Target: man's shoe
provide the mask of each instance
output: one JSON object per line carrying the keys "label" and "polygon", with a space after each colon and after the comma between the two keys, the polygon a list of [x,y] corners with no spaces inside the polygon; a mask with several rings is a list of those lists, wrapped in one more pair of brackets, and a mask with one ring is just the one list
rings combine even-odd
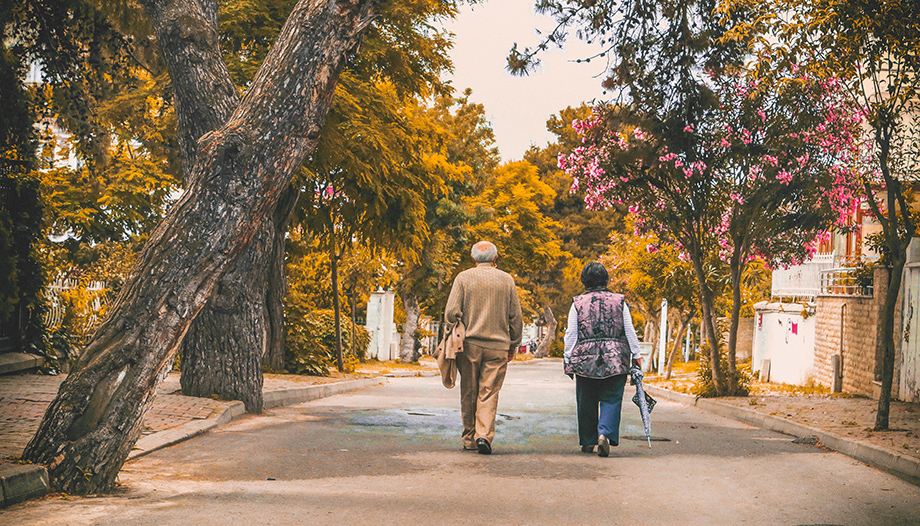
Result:
{"label": "man's shoe", "polygon": [[594,451],[594,447],[596,446],[590,445],[583,445],[585,446],[581,446],[581,452],[584,453],[593,453]]}
{"label": "man's shoe", "polygon": [[598,455],[601,457],[609,457],[610,445],[609,440],[603,435],[599,435],[598,440]]}
{"label": "man's shoe", "polygon": [[490,444],[487,439],[482,438],[478,438],[476,442],[477,449],[479,454],[488,455],[492,453],[492,449]]}

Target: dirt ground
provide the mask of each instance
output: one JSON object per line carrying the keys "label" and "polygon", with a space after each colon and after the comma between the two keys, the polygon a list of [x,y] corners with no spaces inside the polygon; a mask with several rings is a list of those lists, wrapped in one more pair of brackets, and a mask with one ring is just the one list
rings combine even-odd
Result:
{"label": "dirt ground", "polygon": [[[828,432],[874,445],[895,453],[920,459],[920,404],[891,401],[888,431],[873,431],[878,407],[878,400],[837,393],[833,394],[821,387],[805,387],[756,382],[751,385],[751,394],[746,397],[730,397],[718,398],[719,402],[749,409],[770,415],[789,419]],[[656,386],[690,394],[695,378],[695,364],[691,362],[675,368],[675,374],[669,382],[654,374],[648,374],[645,381]]]}

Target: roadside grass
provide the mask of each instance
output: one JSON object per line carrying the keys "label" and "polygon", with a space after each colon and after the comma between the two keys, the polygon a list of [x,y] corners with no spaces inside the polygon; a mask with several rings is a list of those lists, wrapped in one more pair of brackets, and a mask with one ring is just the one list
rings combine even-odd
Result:
{"label": "roadside grass", "polygon": [[369,359],[362,363],[357,365],[357,370],[362,373],[381,374],[388,374],[397,371],[426,371],[438,369],[437,363],[434,357],[425,355],[421,357],[417,363],[403,363],[399,360],[387,360],[383,361],[374,359]]}

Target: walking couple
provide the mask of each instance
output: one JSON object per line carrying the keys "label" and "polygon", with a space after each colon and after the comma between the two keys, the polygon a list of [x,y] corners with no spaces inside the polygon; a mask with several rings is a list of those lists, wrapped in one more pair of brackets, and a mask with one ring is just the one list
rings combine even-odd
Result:
{"label": "walking couple", "polygon": [[[444,364],[453,358],[460,377],[461,410],[463,425],[463,449],[477,451],[481,454],[491,454],[499,392],[504,380],[508,364],[514,357],[522,338],[523,319],[519,300],[513,277],[495,267],[498,256],[495,244],[481,240],[472,247],[471,255],[477,266],[460,273],[454,281],[445,311],[446,324],[451,331],[451,343],[459,334],[463,343],[442,344],[439,357],[445,385],[452,386],[453,379]],[[565,339],[564,365],[566,374],[575,379],[579,443],[583,452],[593,452],[596,445],[600,456],[608,457],[610,447],[618,444],[622,396],[632,360],[639,361],[639,344],[628,308],[621,296],[607,290],[608,273],[600,262],[591,262],[584,267],[580,278],[586,291],[575,298],[569,313]]]}

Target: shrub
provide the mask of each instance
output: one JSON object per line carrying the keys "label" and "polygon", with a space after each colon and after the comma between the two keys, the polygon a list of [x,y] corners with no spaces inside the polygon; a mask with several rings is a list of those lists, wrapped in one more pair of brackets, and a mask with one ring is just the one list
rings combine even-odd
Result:
{"label": "shrub", "polygon": [[563,358],[564,354],[564,343],[562,339],[557,338],[553,342],[550,347],[548,355],[554,358]]}
{"label": "shrub", "polygon": [[[728,374],[727,350],[724,346],[720,346],[719,370],[723,378],[735,387],[730,387],[725,396],[747,396],[753,379],[750,364],[741,365],[737,367],[738,377],[732,382]],[[705,348],[700,354],[699,366],[696,383],[691,388],[691,393],[704,398],[720,396],[712,379],[712,371],[710,365],[710,357]]]}
{"label": "shrub", "polygon": [[[332,310],[312,310],[306,305],[295,300],[286,305],[285,319],[287,356],[286,369],[290,373],[326,376],[335,368],[336,353],[334,315]],[[343,319],[342,330],[343,361],[346,372],[353,372],[359,359],[363,357],[370,340],[370,335],[364,327],[359,326],[355,327],[355,343],[352,342],[351,326],[347,319]]]}

